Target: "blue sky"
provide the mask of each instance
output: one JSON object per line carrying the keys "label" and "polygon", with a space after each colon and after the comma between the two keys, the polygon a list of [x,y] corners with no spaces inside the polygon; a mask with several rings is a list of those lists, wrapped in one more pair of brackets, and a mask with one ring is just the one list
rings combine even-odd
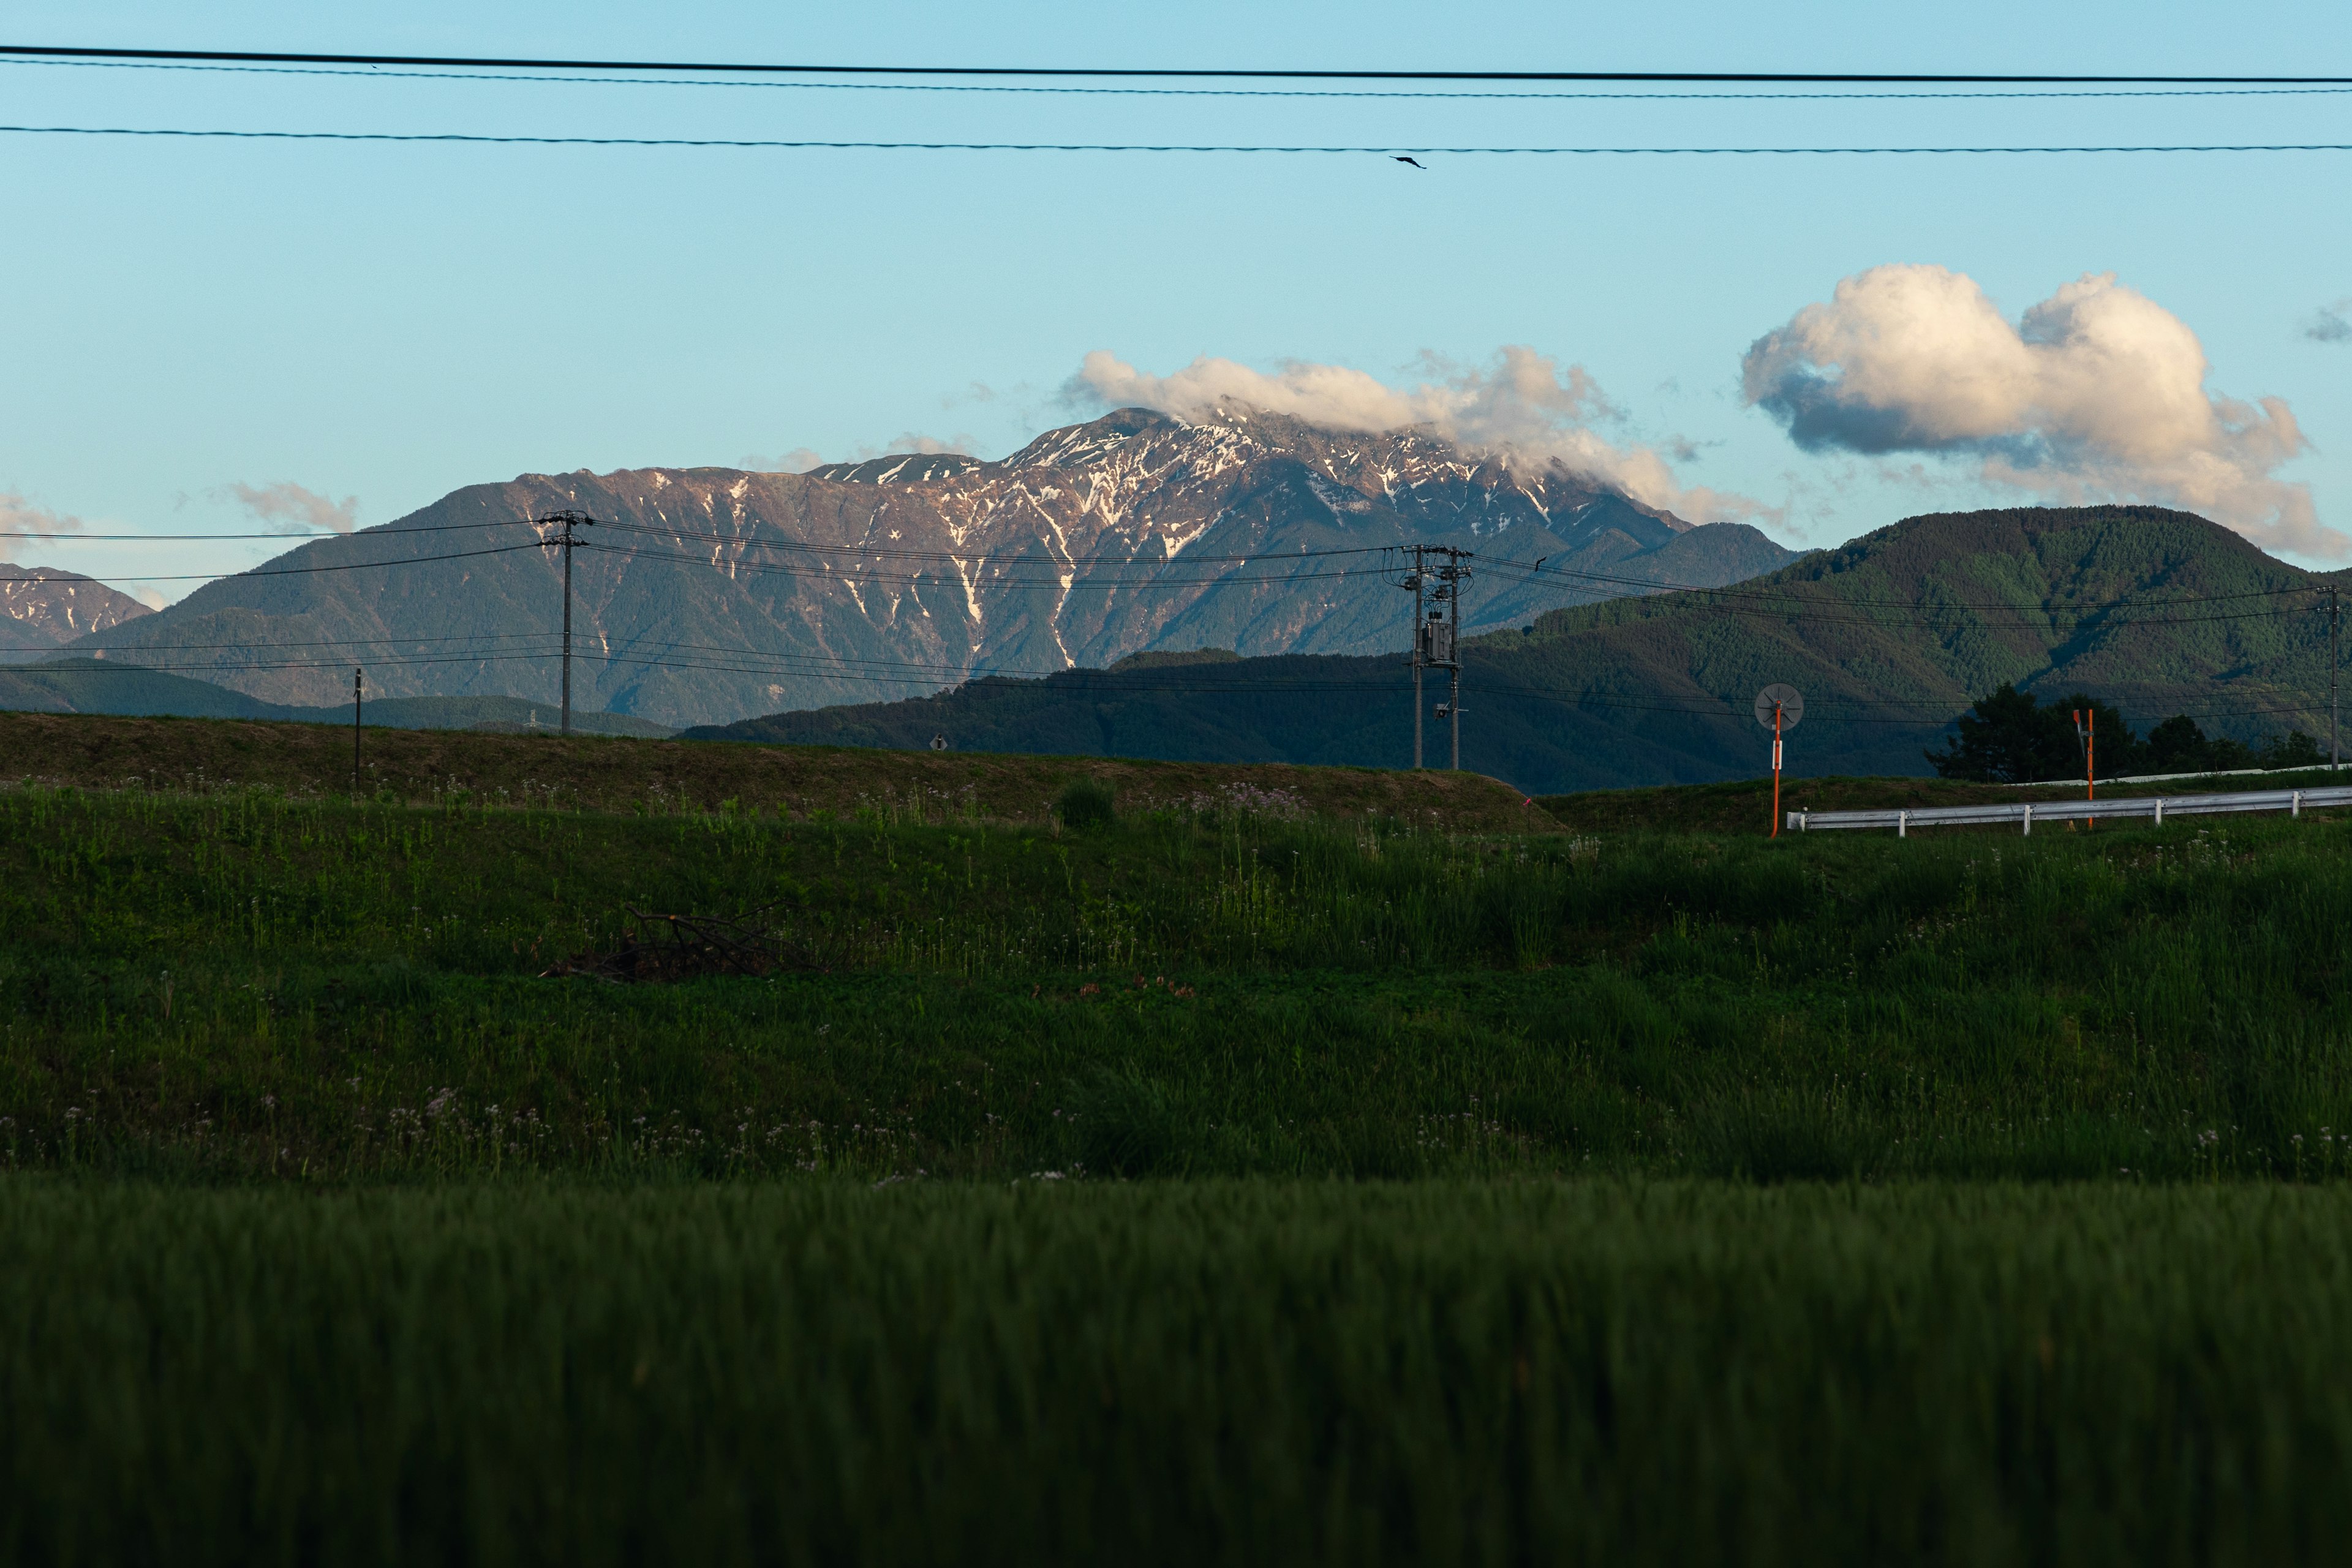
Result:
{"label": "blue sky", "polygon": [[[301,486],[382,523],[461,485],[534,471],[847,456],[920,435],[996,455],[1083,412],[1062,391],[1091,351],[1163,377],[1208,354],[1273,373],[1290,361],[1346,366],[1410,387],[1426,354],[1475,369],[1514,344],[1582,368],[1619,412],[1600,431],[1615,447],[1664,453],[1680,485],[1736,499],[1784,541],[1827,544],[1916,511],[2033,497],[1983,477],[1984,443],[1803,451],[1742,384],[1743,354],[1846,279],[1889,263],[1937,267],[1970,279],[2010,321],[2083,275],[2109,273],[2196,335],[2217,395],[2284,400],[2309,449],[2264,460],[2263,482],[2305,486],[2320,528],[2352,528],[2352,343],[2309,337],[2315,312],[2352,295],[2351,153],[1951,159],[1431,158],[1425,174],[1379,158],[648,150],[143,142],[0,135],[11,223],[0,257],[0,491],[95,531],[227,531],[252,526],[235,487]],[[8,41],[414,52],[929,62],[2352,73],[2352,13],[2339,7],[1740,5],[627,5],[184,6],[86,3],[0,5]],[[821,138],[1719,145],[2352,140],[2352,97],[1846,102],[1151,99],[331,79],[0,66],[5,123]],[[232,569],[271,552],[267,545],[128,546],[58,540],[9,552],[109,577]],[[2169,468],[2102,458],[2086,482],[2126,494]]]}

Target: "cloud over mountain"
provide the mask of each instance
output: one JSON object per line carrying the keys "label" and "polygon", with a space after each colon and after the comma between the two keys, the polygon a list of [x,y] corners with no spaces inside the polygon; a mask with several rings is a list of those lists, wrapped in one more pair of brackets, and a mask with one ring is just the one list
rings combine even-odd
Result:
{"label": "cloud over mountain", "polygon": [[25,536],[30,539],[43,539],[78,532],[84,527],[81,519],[36,505],[19,492],[0,490],[0,532]]}
{"label": "cloud over mountain", "polygon": [[1293,416],[1325,428],[1376,433],[1425,426],[1443,439],[1475,451],[1514,451],[1539,460],[1555,458],[1573,473],[1617,489],[1636,500],[1699,521],[1760,516],[1768,510],[1744,497],[1681,484],[1666,458],[1651,446],[1613,442],[1593,427],[1625,418],[1585,370],[1519,344],[1503,347],[1485,367],[1463,366],[1429,353],[1421,358],[1422,381],[1402,389],[1352,367],[1286,361],[1271,374],[1224,358],[1202,356],[1170,375],[1150,374],[1101,349],[1089,353],[1063,391],[1066,400],[1082,407],[1140,406],[1195,421],[1228,401]]}
{"label": "cloud over mountain", "polygon": [[2206,391],[2208,363],[2196,334],[2176,316],[2108,274],[2084,274],[2010,322],[1972,279],[1937,265],[1882,265],[1840,281],[1830,302],[1811,304],[1750,346],[1742,363],[1745,398],[1782,423],[1801,448],[1871,454],[1925,453],[1973,460],[1981,481],[2074,504],[2104,499],[2137,499],[2177,505],[2218,520],[2267,547],[2336,558],[2352,551],[2352,541],[2318,522],[2307,485],[2277,479],[2275,470],[2309,447],[2289,406],[2277,397],[2250,403]]}
{"label": "cloud over mountain", "polygon": [[257,521],[289,530],[323,529],[348,534],[356,526],[357,497],[346,497],[340,503],[290,481],[259,487],[234,481],[208,492],[215,500],[234,501]]}

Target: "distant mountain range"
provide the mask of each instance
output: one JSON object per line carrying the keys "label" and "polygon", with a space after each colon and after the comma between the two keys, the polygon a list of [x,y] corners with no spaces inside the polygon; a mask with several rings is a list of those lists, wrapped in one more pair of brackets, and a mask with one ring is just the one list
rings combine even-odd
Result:
{"label": "distant mountain range", "polygon": [[911,453],[792,475],[705,468],[540,475],[465,489],[384,527],[305,543],[257,570],[206,585],[164,611],[92,625],[68,644],[74,654],[167,667],[281,707],[331,707],[346,699],[352,665],[385,695],[556,697],[561,563],[523,519],[578,508],[597,519],[575,561],[575,705],[669,725],[719,722],[781,710],[928,693],[985,674],[1106,666],[1132,652],[1216,646],[1247,656],[1368,654],[1405,646],[1411,604],[1384,550],[1410,541],[1457,545],[1493,560],[1549,563],[1543,574],[1495,573],[1466,603],[1472,626],[1521,626],[1559,606],[1678,584],[1729,584],[1782,566],[1794,555],[1746,524],[1692,525],[1560,468],[1465,452],[1420,429],[1374,435],[1333,431],[1235,405],[1191,422],[1134,408],[1046,434],[1003,461]]}
{"label": "distant mountain range", "polygon": [[149,606],[100,582],[78,574],[0,562],[0,663],[16,662],[57,649],[88,634],[105,631],[152,613]]}
{"label": "distant mountain range", "polygon": [[[1797,685],[1808,706],[1787,747],[1791,772],[1923,774],[1923,751],[1970,701],[2005,680],[2053,696],[2079,689],[2117,704],[2141,726],[2179,711],[2197,716],[2207,731],[2252,741],[2294,725],[2326,739],[2328,647],[2321,587],[2352,587],[2352,574],[2314,574],[2267,556],[2236,534],[2189,514],[2137,506],[1987,511],[1916,517],[1724,591],[1625,598],[1542,614],[1526,626],[1465,644],[1463,765],[1538,792],[1751,776],[1769,769],[1769,740],[1751,716],[1754,693],[1775,680]],[[983,679],[929,699],[793,712],[686,733],[688,738],[1093,753],[1163,758],[1405,765],[1411,759],[1411,683],[1402,657],[1144,658],[1039,680]],[[1444,762],[1446,731],[1431,718],[1428,758]]]}

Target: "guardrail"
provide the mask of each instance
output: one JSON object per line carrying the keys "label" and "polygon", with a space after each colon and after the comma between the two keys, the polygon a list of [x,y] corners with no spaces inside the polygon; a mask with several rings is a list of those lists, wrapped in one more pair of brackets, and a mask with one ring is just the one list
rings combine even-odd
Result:
{"label": "guardrail", "polygon": [[2352,784],[2305,789],[2128,797],[2099,801],[2034,802],[2000,805],[1822,812],[1787,812],[1786,827],[1794,831],[1892,828],[1905,837],[1911,827],[2018,822],[2028,836],[2037,822],[2137,818],[2150,818],[2159,826],[2168,816],[2281,811],[2298,817],[2305,809],[2352,805]]}

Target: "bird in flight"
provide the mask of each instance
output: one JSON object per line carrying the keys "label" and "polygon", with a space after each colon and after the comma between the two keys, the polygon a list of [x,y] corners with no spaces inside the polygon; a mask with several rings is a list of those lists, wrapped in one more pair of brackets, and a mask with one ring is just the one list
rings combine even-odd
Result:
{"label": "bird in flight", "polygon": [[1420,164],[1415,158],[1408,155],[1393,155],[1391,160],[1425,171],[1425,166]]}

